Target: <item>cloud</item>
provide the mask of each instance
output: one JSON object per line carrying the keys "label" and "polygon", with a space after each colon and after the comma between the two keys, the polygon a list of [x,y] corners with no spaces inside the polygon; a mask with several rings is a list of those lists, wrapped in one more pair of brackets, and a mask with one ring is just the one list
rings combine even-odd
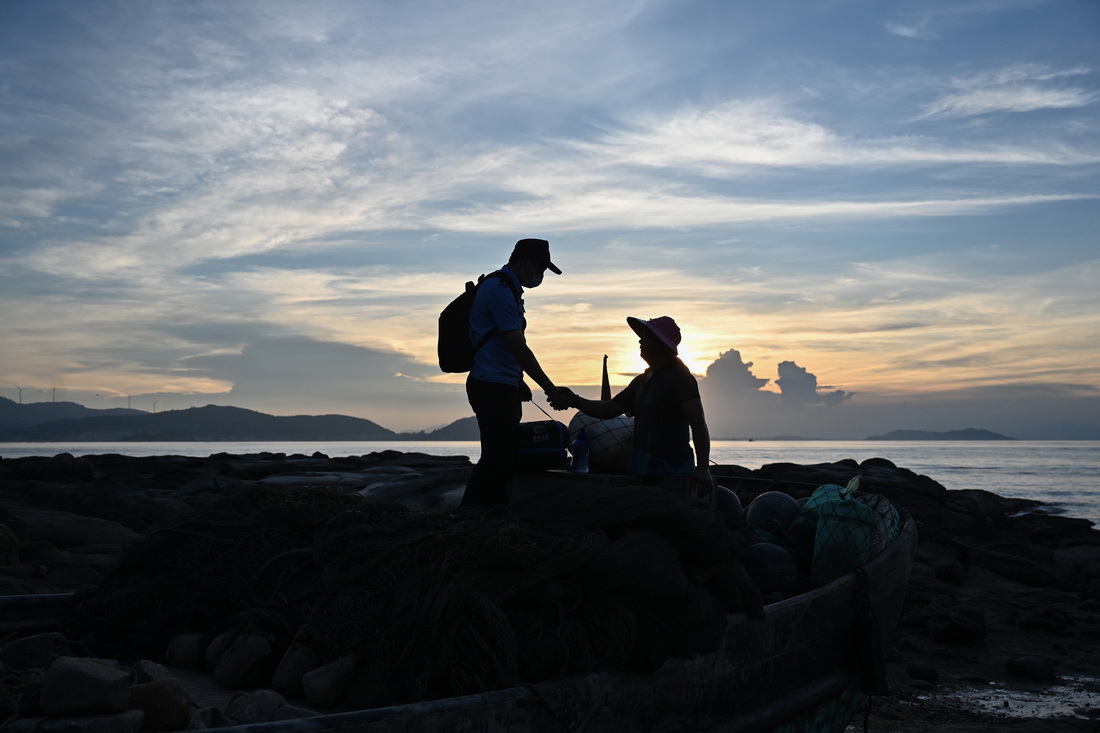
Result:
{"label": "cloud", "polygon": [[778,364],[779,379],[775,380],[781,391],[781,398],[784,403],[798,407],[819,402],[831,407],[839,404],[852,397],[853,393],[837,390],[830,392],[823,392],[819,390],[816,375],[810,373],[804,368],[791,361],[783,361]]}
{"label": "cloud", "polygon": [[885,22],[884,27],[888,33],[906,38],[917,39],[931,39],[937,37],[936,34],[928,31],[928,19],[925,18],[917,21],[909,21],[893,20]]}
{"label": "cloud", "polygon": [[296,382],[302,394],[312,395],[330,400],[337,397],[385,390],[385,385],[392,385],[395,380],[421,380],[429,374],[424,365],[416,363],[408,355],[332,342],[321,341],[305,336],[267,338],[248,344],[238,352],[189,357],[183,361],[186,365],[213,378],[233,383],[233,393],[244,394],[273,387],[281,390]]}
{"label": "cloud", "polygon": [[677,227],[690,220],[695,227],[768,222],[887,219],[976,215],[1015,206],[1097,199],[1100,195],[1066,194],[906,200],[847,200],[825,201],[756,200],[699,193],[695,195],[665,191],[618,189],[579,192],[552,197],[536,202],[476,207],[466,211],[436,215],[430,220],[438,226],[454,232],[490,232],[504,234],[520,231],[593,231]]}
{"label": "cloud", "polygon": [[1059,87],[1049,84],[1065,78],[1087,75],[1093,70],[1083,67],[1053,69],[1044,65],[1021,63],[952,80],[950,86],[955,90],[926,105],[920,118],[953,117],[965,117],[1003,112],[1016,113],[1047,109],[1064,109],[1088,106],[1100,99],[1100,93],[1078,87]]}
{"label": "cloud", "polygon": [[[59,380],[122,391],[178,389],[259,398],[267,392],[286,410],[296,389],[290,352],[316,353],[318,372],[350,393],[369,382],[414,426],[443,421],[408,415],[454,398],[449,409],[467,411],[458,381],[432,371],[435,316],[465,280],[500,265],[517,236],[547,236],[568,273],[530,295],[531,343],[553,377],[596,381],[603,352],[622,375],[642,369],[623,316],[673,314],[685,327],[684,359],[699,372],[720,353],[713,381],[770,416],[781,391],[742,362],[806,364],[859,392],[860,400],[839,398],[850,415],[871,390],[958,389],[1002,380],[1085,382],[1095,377],[1095,285],[1096,113],[1090,40],[1060,32],[1087,11],[1068,3],[1041,28],[1002,22],[979,42],[949,32],[1023,3],[966,3],[888,16],[894,33],[943,41],[934,47],[865,35],[867,23],[821,32],[853,17],[830,2],[819,7],[812,43],[776,9],[705,14],[644,0],[523,7],[502,2],[239,4],[228,14],[212,3],[127,6],[88,3],[52,10],[26,3],[0,31],[0,98],[0,303],[4,380]],[[803,415],[823,412],[830,387],[798,392],[796,374],[787,376],[787,398],[812,395]],[[379,381],[339,369],[344,362],[368,365]],[[1050,63],[1000,63],[1024,55]],[[1052,115],[999,114],[1054,109]],[[287,365],[265,382],[263,369]]]}
{"label": "cloud", "polygon": [[238,350],[195,356],[181,360],[185,367],[214,380],[232,385],[228,392],[210,396],[218,401],[279,414],[347,414],[368,418],[390,429],[413,430],[438,422],[438,416],[471,414],[460,386],[428,382],[426,378],[438,372],[402,353],[319,340],[305,336],[267,338],[250,343]]}
{"label": "cloud", "polygon": [[1017,11],[1050,4],[1052,0],[977,0],[970,2],[948,2],[939,4],[924,2],[915,4],[921,9],[900,13],[884,23],[887,32],[899,36],[921,40],[938,40],[951,31],[957,31],[978,23],[989,23],[990,19]]}
{"label": "cloud", "polygon": [[724,392],[730,394],[742,394],[748,392],[754,392],[764,387],[771,380],[757,377],[750,371],[754,362],[744,362],[739,351],[734,349],[722,353],[706,370],[705,378]]}
{"label": "cloud", "polygon": [[827,436],[832,423],[845,421],[849,406],[838,414],[832,409],[851,399],[853,393],[818,386],[817,376],[792,361],[786,360],[777,364],[779,393],[763,390],[770,380],[756,376],[751,372],[752,362],[744,362],[739,351],[734,349],[722,353],[707,369],[705,377],[700,379],[700,390],[711,434],[717,438],[796,436],[817,437]]}
{"label": "cloud", "polygon": [[1002,112],[1026,112],[1044,109],[1060,109],[1086,106],[1095,102],[1100,97],[1097,93],[1081,89],[1044,89],[1031,85],[1014,85],[1010,88],[992,88],[947,95],[926,107],[923,117],[962,117]]}
{"label": "cloud", "polygon": [[817,123],[799,120],[773,102],[761,100],[735,100],[704,108],[684,108],[666,116],[645,116],[627,122],[592,142],[576,142],[576,147],[604,165],[632,165],[693,171],[703,175],[726,176],[754,175],[762,168],[906,166],[969,162],[1014,164],[1091,163],[1100,159],[1095,150],[1072,151],[1060,146],[1033,143],[1026,147],[987,143],[952,145],[933,138],[902,136],[871,138],[846,137]]}

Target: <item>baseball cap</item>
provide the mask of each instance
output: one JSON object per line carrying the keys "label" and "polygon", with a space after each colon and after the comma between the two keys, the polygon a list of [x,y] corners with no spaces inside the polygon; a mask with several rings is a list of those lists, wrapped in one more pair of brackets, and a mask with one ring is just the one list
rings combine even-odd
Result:
{"label": "baseball cap", "polygon": [[550,261],[549,244],[547,240],[531,238],[526,238],[517,241],[511,256],[512,258],[521,257],[527,257],[543,263],[549,269],[555,273],[561,275],[562,271]]}

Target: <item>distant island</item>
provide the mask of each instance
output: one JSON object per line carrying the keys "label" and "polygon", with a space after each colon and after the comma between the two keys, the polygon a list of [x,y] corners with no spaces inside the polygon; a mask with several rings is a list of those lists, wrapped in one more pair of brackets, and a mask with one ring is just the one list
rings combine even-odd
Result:
{"label": "distant island", "polygon": [[[411,432],[396,432],[367,419],[341,415],[276,416],[244,408],[211,405],[154,413],[130,409],[96,409],[70,402],[46,402],[21,404],[0,396],[0,442],[160,442],[221,441],[476,441],[480,437],[475,417],[464,417],[437,429]],[[878,441],[905,441],[1016,440],[1010,437],[986,430],[970,428],[943,432],[897,430],[864,439]],[[812,439],[790,435],[779,435],[765,438],[726,438],[730,440],[799,441]]]}
{"label": "distant island", "polygon": [[479,435],[475,417],[463,418],[433,431],[395,432],[366,419],[340,415],[323,415],[275,416],[242,408],[215,405],[154,413],[128,409],[96,410],[73,403],[39,403],[21,405],[0,397],[0,442],[176,442],[199,441],[357,441],[478,440]]}
{"label": "distant island", "polygon": [[939,432],[912,430],[895,430],[885,434],[866,438],[866,440],[883,441],[893,440],[898,441],[956,441],[977,440],[981,441],[1000,440],[1017,440],[1014,438],[983,429],[966,428],[968,429]]}

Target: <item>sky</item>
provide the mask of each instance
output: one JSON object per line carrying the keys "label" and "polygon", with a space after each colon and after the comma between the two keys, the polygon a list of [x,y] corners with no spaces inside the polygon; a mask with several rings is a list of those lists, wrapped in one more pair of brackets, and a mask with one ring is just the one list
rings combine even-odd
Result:
{"label": "sky", "polygon": [[604,353],[616,387],[645,368],[625,317],[673,316],[684,330],[680,356],[698,377],[713,436],[858,438],[895,429],[989,429],[1021,438],[1100,436],[1100,4],[1093,0],[832,0],[777,3],[710,0],[497,1],[391,0],[0,1],[0,396],[30,402],[68,399],[95,408],[175,409],[225,403],[276,414],[349,414],[398,430],[425,430],[471,414],[460,375],[443,375],[434,361],[437,314],[471,279],[500,267],[520,237],[545,237],[562,272],[525,294],[529,343],[553,381],[596,395]]}

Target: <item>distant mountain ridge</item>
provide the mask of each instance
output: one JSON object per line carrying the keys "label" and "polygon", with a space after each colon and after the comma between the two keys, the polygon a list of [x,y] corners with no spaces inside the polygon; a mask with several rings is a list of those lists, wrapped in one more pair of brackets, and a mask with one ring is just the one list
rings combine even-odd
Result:
{"label": "distant mountain ridge", "polygon": [[304,416],[275,416],[241,408],[209,405],[204,407],[149,414],[103,415],[53,420],[31,425],[21,425],[0,430],[0,441],[145,441],[362,440],[393,440],[399,435],[369,420],[340,415]]}
{"label": "distant mountain ridge", "polygon": [[[181,441],[420,441],[471,441],[480,439],[475,417],[465,417],[431,431],[395,432],[367,419],[341,415],[275,416],[243,408],[215,405],[154,413],[124,408],[94,409],[70,402],[18,404],[0,396],[0,441],[9,442],[72,442]],[[897,430],[865,439],[907,441],[930,440],[1016,440],[1011,437],[986,430],[969,428],[942,432],[911,430]],[[797,436],[776,436],[757,440],[807,440]]]}
{"label": "distant mountain ridge", "polygon": [[939,432],[912,430],[895,430],[883,435],[871,436],[865,440],[892,440],[907,441],[930,440],[1017,440],[1014,438],[983,429],[966,428],[968,429]]}
{"label": "distant mountain ridge", "polygon": [[119,408],[101,409],[89,408],[74,402],[41,402],[22,404],[0,396],[0,430],[21,426],[26,426],[66,419],[80,419],[88,417],[119,416],[134,416],[147,415],[145,411],[127,408]]}

